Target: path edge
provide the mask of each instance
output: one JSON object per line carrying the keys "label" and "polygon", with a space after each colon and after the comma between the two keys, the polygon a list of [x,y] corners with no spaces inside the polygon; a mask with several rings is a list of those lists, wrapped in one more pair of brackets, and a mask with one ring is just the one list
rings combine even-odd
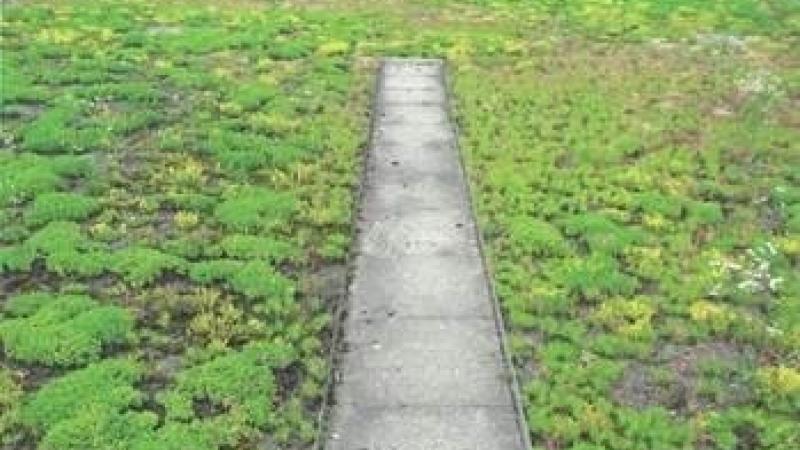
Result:
{"label": "path edge", "polygon": [[[351,211],[351,222],[352,238],[345,261],[347,268],[345,293],[333,310],[330,329],[331,335],[331,340],[327,357],[328,367],[328,374],[316,419],[314,440],[310,448],[314,450],[323,450],[328,440],[327,432],[331,417],[332,407],[335,403],[335,390],[339,376],[340,357],[343,352],[344,323],[350,310],[351,288],[354,276],[356,258],[360,251],[360,244],[358,238],[358,226],[367,179],[367,175],[370,159],[369,155],[373,145],[378,117],[377,108],[381,103],[378,94],[384,75],[384,64],[387,58],[372,58],[378,62],[377,67],[370,69],[374,74],[372,82],[368,112],[366,139],[365,144],[358,151],[358,180],[353,189],[352,195],[353,207]],[[357,60],[352,63],[357,65]]]}
{"label": "path edge", "polygon": [[529,450],[533,449],[530,433],[525,415],[525,409],[522,400],[522,391],[518,375],[510,355],[506,325],[500,302],[496,290],[490,261],[486,252],[486,244],[483,236],[472,189],[471,178],[466,166],[466,157],[461,144],[461,136],[458,111],[456,107],[457,100],[453,86],[452,77],[450,69],[451,65],[447,58],[442,58],[442,82],[445,88],[445,95],[444,104],[450,119],[449,126],[455,137],[455,143],[459,166],[464,178],[466,195],[470,206],[470,214],[475,226],[474,234],[477,241],[483,271],[487,284],[491,301],[496,331],[500,341],[503,363],[510,378],[510,388],[513,399],[514,408],[523,446]]}

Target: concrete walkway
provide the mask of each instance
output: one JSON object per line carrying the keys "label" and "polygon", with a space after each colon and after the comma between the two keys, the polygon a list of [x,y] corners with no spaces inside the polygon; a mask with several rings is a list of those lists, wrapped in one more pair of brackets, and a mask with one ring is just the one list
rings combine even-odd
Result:
{"label": "concrete walkway", "polygon": [[524,448],[508,374],[501,351],[500,339],[456,145],[456,138],[448,116],[442,63],[437,60],[390,59],[384,62],[377,95],[375,127],[370,150],[359,227],[359,253],[350,294],[349,316],[345,325],[345,350],[340,363],[340,376],[326,449],[330,450],[520,450]]}

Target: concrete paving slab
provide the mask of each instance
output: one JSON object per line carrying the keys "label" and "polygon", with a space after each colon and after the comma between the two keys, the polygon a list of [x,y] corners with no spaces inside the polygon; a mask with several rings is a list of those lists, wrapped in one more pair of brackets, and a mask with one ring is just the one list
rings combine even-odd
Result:
{"label": "concrete paving slab", "polygon": [[[420,124],[414,135],[407,139],[403,139],[402,134],[396,133],[397,130],[387,129],[376,131],[374,143],[376,157],[383,157],[384,153],[388,152],[413,155],[415,157],[423,157],[428,153],[432,153],[438,156],[448,156],[452,159],[452,152],[457,151],[454,146],[455,144],[453,135],[449,133],[442,133],[437,135],[441,130],[435,129],[441,127],[428,127],[424,124]],[[454,161],[450,160],[449,162],[458,165],[458,161]],[[401,139],[392,139],[398,135]]]}
{"label": "concrete paving slab", "polygon": [[361,369],[344,372],[342,375],[353,381],[343,386],[336,397],[339,404],[349,403],[363,407],[390,406],[508,406],[510,394],[507,386],[508,380],[496,376],[501,364],[491,361],[477,360],[463,363],[456,367],[446,365],[442,362],[435,365],[416,368],[408,368],[403,366],[393,367]]}
{"label": "concrete paving slab", "polygon": [[421,76],[440,77],[443,70],[443,64],[441,60],[428,59],[422,60],[418,59],[398,58],[390,58],[385,60],[386,62],[382,68],[384,75],[393,77],[400,76]]}
{"label": "concrete paving slab", "polygon": [[[437,146],[437,141],[430,141],[404,147],[393,143],[385,143],[377,146],[382,153],[367,164],[368,171],[375,172],[369,174],[377,183],[369,182],[370,186],[382,184],[387,177],[398,175],[409,177],[421,175],[430,175],[441,177],[457,178],[461,176],[461,168],[447,153]],[[431,150],[433,146],[437,150]]]}
{"label": "concrete paving slab", "polygon": [[[348,325],[349,334],[347,340],[348,352],[347,357],[352,357],[351,362],[358,363],[360,367],[372,368],[381,367],[396,367],[399,361],[410,368],[419,368],[452,361],[456,365],[460,363],[456,360],[478,361],[499,360],[497,350],[499,344],[495,331],[493,319],[477,318],[431,318],[425,319],[402,317],[351,319]],[[466,347],[470,347],[470,353],[458,354]]]}
{"label": "concrete paving slab", "polygon": [[382,123],[387,125],[396,123],[401,124],[420,124],[425,125],[448,124],[448,116],[444,105],[428,104],[421,105],[408,103],[409,104],[394,104],[381,107],[381,119]]}
{"label": "concrete paving slab", "polygon": [[[425,320],[392,317],[377,320],[365,319],[355,320],[348,328],[352,330],[345,359],[343,377],[352,382],[342,385],[337,401],[369,406],[382,405],[481,405],[502,406],[511,401],[506,378],[502,376],[502,360],[497,353],[499,343],[494,332],[494,321],[490,319],[431,319]],[[466,355],[461,352],[465,346],[472,346],[472,351]]]}
{"label": "concrete paving slab", "polygon": [[439,77],[433,76],[405,75],[397,74],[383,77],[382,83],[378,85],[384,89],[409,89],[434,92],[443,92],[445,89]]}
{"label": "concrete paving slab", "polygon": [[426,105],[446,105],[446,95],[445,91],[425,91],[407,88],[397,88],[393,89],[383,89],[383,105],[407,104]]}
{"label": "concrete paving slab", "polygon": [[366,256],[393,257],[408,255],[443,255],[448,254],[477,255],[478,251],[475,245],[475,226],[466,212],[451,208],[440,210],[421,210],[406,214],[396,215],[386,214],[369,218],[369,222],[359,226],[359,231],[362,235],[360,252]]}
{"label": "concrete paving slab", "polygon": [[483,300],[489,295],[483,272],[477,260],[479,256],[408,256],[400,258],[380,258],[363,255],[361,259],[360,269],[364,275],[355,279],[351,287],[351,305],[350,316],[358,319],[392,317],[428,317],[443,318],[447,317],[492,318],[492,306]]}
{"label": "concrete paving slab", "polygon": [[351,405],[343,405],[334,423],[335,431],[328,442],[328,450],[513,450],[522,448],[518,442],[519,430],[516,415],[508,407],[462,406],[455,407],[441,406],[419,407],[374,407],[368,408]]}
{"label": "concrete paving slab", "polygon": [[441,124],[403,123],[397,123],[393,126],[379,128],[374,131],[374,136],[378,145],[389,143],[405,143],[411,147],[414,147],[431,143],[445,141],[455,142],[453,132],[450,128]]}
{"label": "concrete paving slab", "polygon": [[520,450],[525,448],[521,421],[510,384],[511,374],[502,353],[502,346],[483,263],[454,131],[448,118],[442,61],[389,59],[383,65],[376,104],[376,118],[366,167],[364,191],[359,213],[357,253],[344,332],[344,348],[339,364],[339,377],[326,447],[330,450]]}
{"label": "concrete paving slab", "polygon": [[414,171],[409,172],[396,170],[397,171],[387,171],[381,174],[384,180],[365,192],[365,207],[363,211],[364,215],[372,217],[384,213],[400,214],[408,212],[429,210],[442,208],[442,205],[449,205],[453,210],[458,210],[458,201],[463,195],[463,191],[458,184],[453,184],[452,179],[458,175],[445,170],[442,174],[431,174]]}

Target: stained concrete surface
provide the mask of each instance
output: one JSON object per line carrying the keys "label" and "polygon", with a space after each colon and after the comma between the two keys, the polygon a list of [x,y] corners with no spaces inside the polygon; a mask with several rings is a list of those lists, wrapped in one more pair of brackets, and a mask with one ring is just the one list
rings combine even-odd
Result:
{"label": "stained concrete surface", "polygon": [[349,314],[344,327],[346,349],[341,358],[338,384],[326,448],[330,450],[519,450],[525,448],[496,322],[454,134],[448,115],[442,63],[437,60],[389,59],[382,66],[377,94],[374,126],[359,221],[358,253],[350,294]]}

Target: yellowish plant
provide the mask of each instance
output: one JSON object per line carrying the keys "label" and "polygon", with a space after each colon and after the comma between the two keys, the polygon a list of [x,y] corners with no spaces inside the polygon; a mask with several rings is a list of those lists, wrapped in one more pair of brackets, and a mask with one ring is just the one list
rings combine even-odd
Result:
{"label": "yellowish plant", "polygon": [[80,34],[74,29],[60,28],[46,28],[39,31],[37,38],[39,40],[45,42],[57,44],[69,44],[74,42],[80,38]]}
{"label": "yellowish plant", "polygon": [[188,156],[182,155],[180,164],[169,168],[168,173],[170,178],[180,185],[191,186],[196,186],[204,183],[206,178],[205,173],[205,168],[202,162]]}
{"label": "yellowish plant", "polygon": [[652,331],[652,326],[651,321],[656,312],[655,308],[650,300],[644,297],[639,297],[632,299],[616,298],[603,302],[594,314],[595,321],[621,335],[632,338],[644,338],[651,335]]}
{"label": "yellowish plant", "polygon": [[0,444],[3,444],[2,436],[11,431],[18,425],[19,415],[19,408],[21,404],[23,393],[22,387],[15,381],[11,371],[7,369],[0,367]]}
{"label": "yellowish plant", "polygon": [[270,182],[277,187],[292,187],[301,186],[310,183],[314,178],[316,174],[316,167],[312,164],[301,162],[297,162],[282,170],[273,170],[270,174]]}
{"label": "yellowish plant", "polygon": [[346,54],[350,47],[349,43],[342,41],[332,41],[323,44],[317,49],[317,53],[321,56],[330,56]]}
{"label": "yellowish plant", "polygon": [[99,222],[94,224],[89,227],[89,231],[92,237],[102,240],[108,239],[114,232],[112,228],[108,223],[103,222]]}
{"label": "yellowish plant", "polygon": [[175,224],[179,229],[186,230],[196,227],[199,222],[199,217],[196,213],[188,211],[180,211],[175,214],[174,219]]}
{"label": "yellowish plant", "polygon": [[795,237],[788,236],[783,238],[779,238],[777,241],[777,246],[782,252],[788,256],[795,258],[800,258],[800,237],[794,236]]}
{"label": "yellowish plant", "polygon": [[765,367],[758,369],[757,376],[758,381],[761,386],[778,395],[784,395],[800,393],[800,370],[790,367],[781,366],[777,367]]}
{"label": "yellowish plant", "polygon": [[655,231],[661,231],[666,229],[669,225],[669,221],[665,217],[660,214],[646,214],[642,217],[642,221],[645,226]]}
{"label": "yellowish plant", "polygon": [[689,312],[690,318],[694,321],[708,325],[712,330],[719,331],[725,330],[733,323],[736,318],[736,313],[728,306],[715,303],[704,300],[700,300],[693,303],[689,308]]}
{"label": "yellowish plant", "polygon": [[278,134],[291,133],[297,131],[301,123],[299,120],[290,118],[284,115],[273,113],[257,113],[249,116],[248,120],[253,129],[266,133],[274,133]]}
{"label": "yellowish plant", "polygon": [[226,348],[232,339],[246,333],[255,332],[263,328],[259,322],[251,320],[245,323],[243,319],[244,313],[232,303],[230,298],[224,296],[216,289],[200,289],[195,297],[197,313],[189,324],[189,331],[192,336],[218,348]]}

